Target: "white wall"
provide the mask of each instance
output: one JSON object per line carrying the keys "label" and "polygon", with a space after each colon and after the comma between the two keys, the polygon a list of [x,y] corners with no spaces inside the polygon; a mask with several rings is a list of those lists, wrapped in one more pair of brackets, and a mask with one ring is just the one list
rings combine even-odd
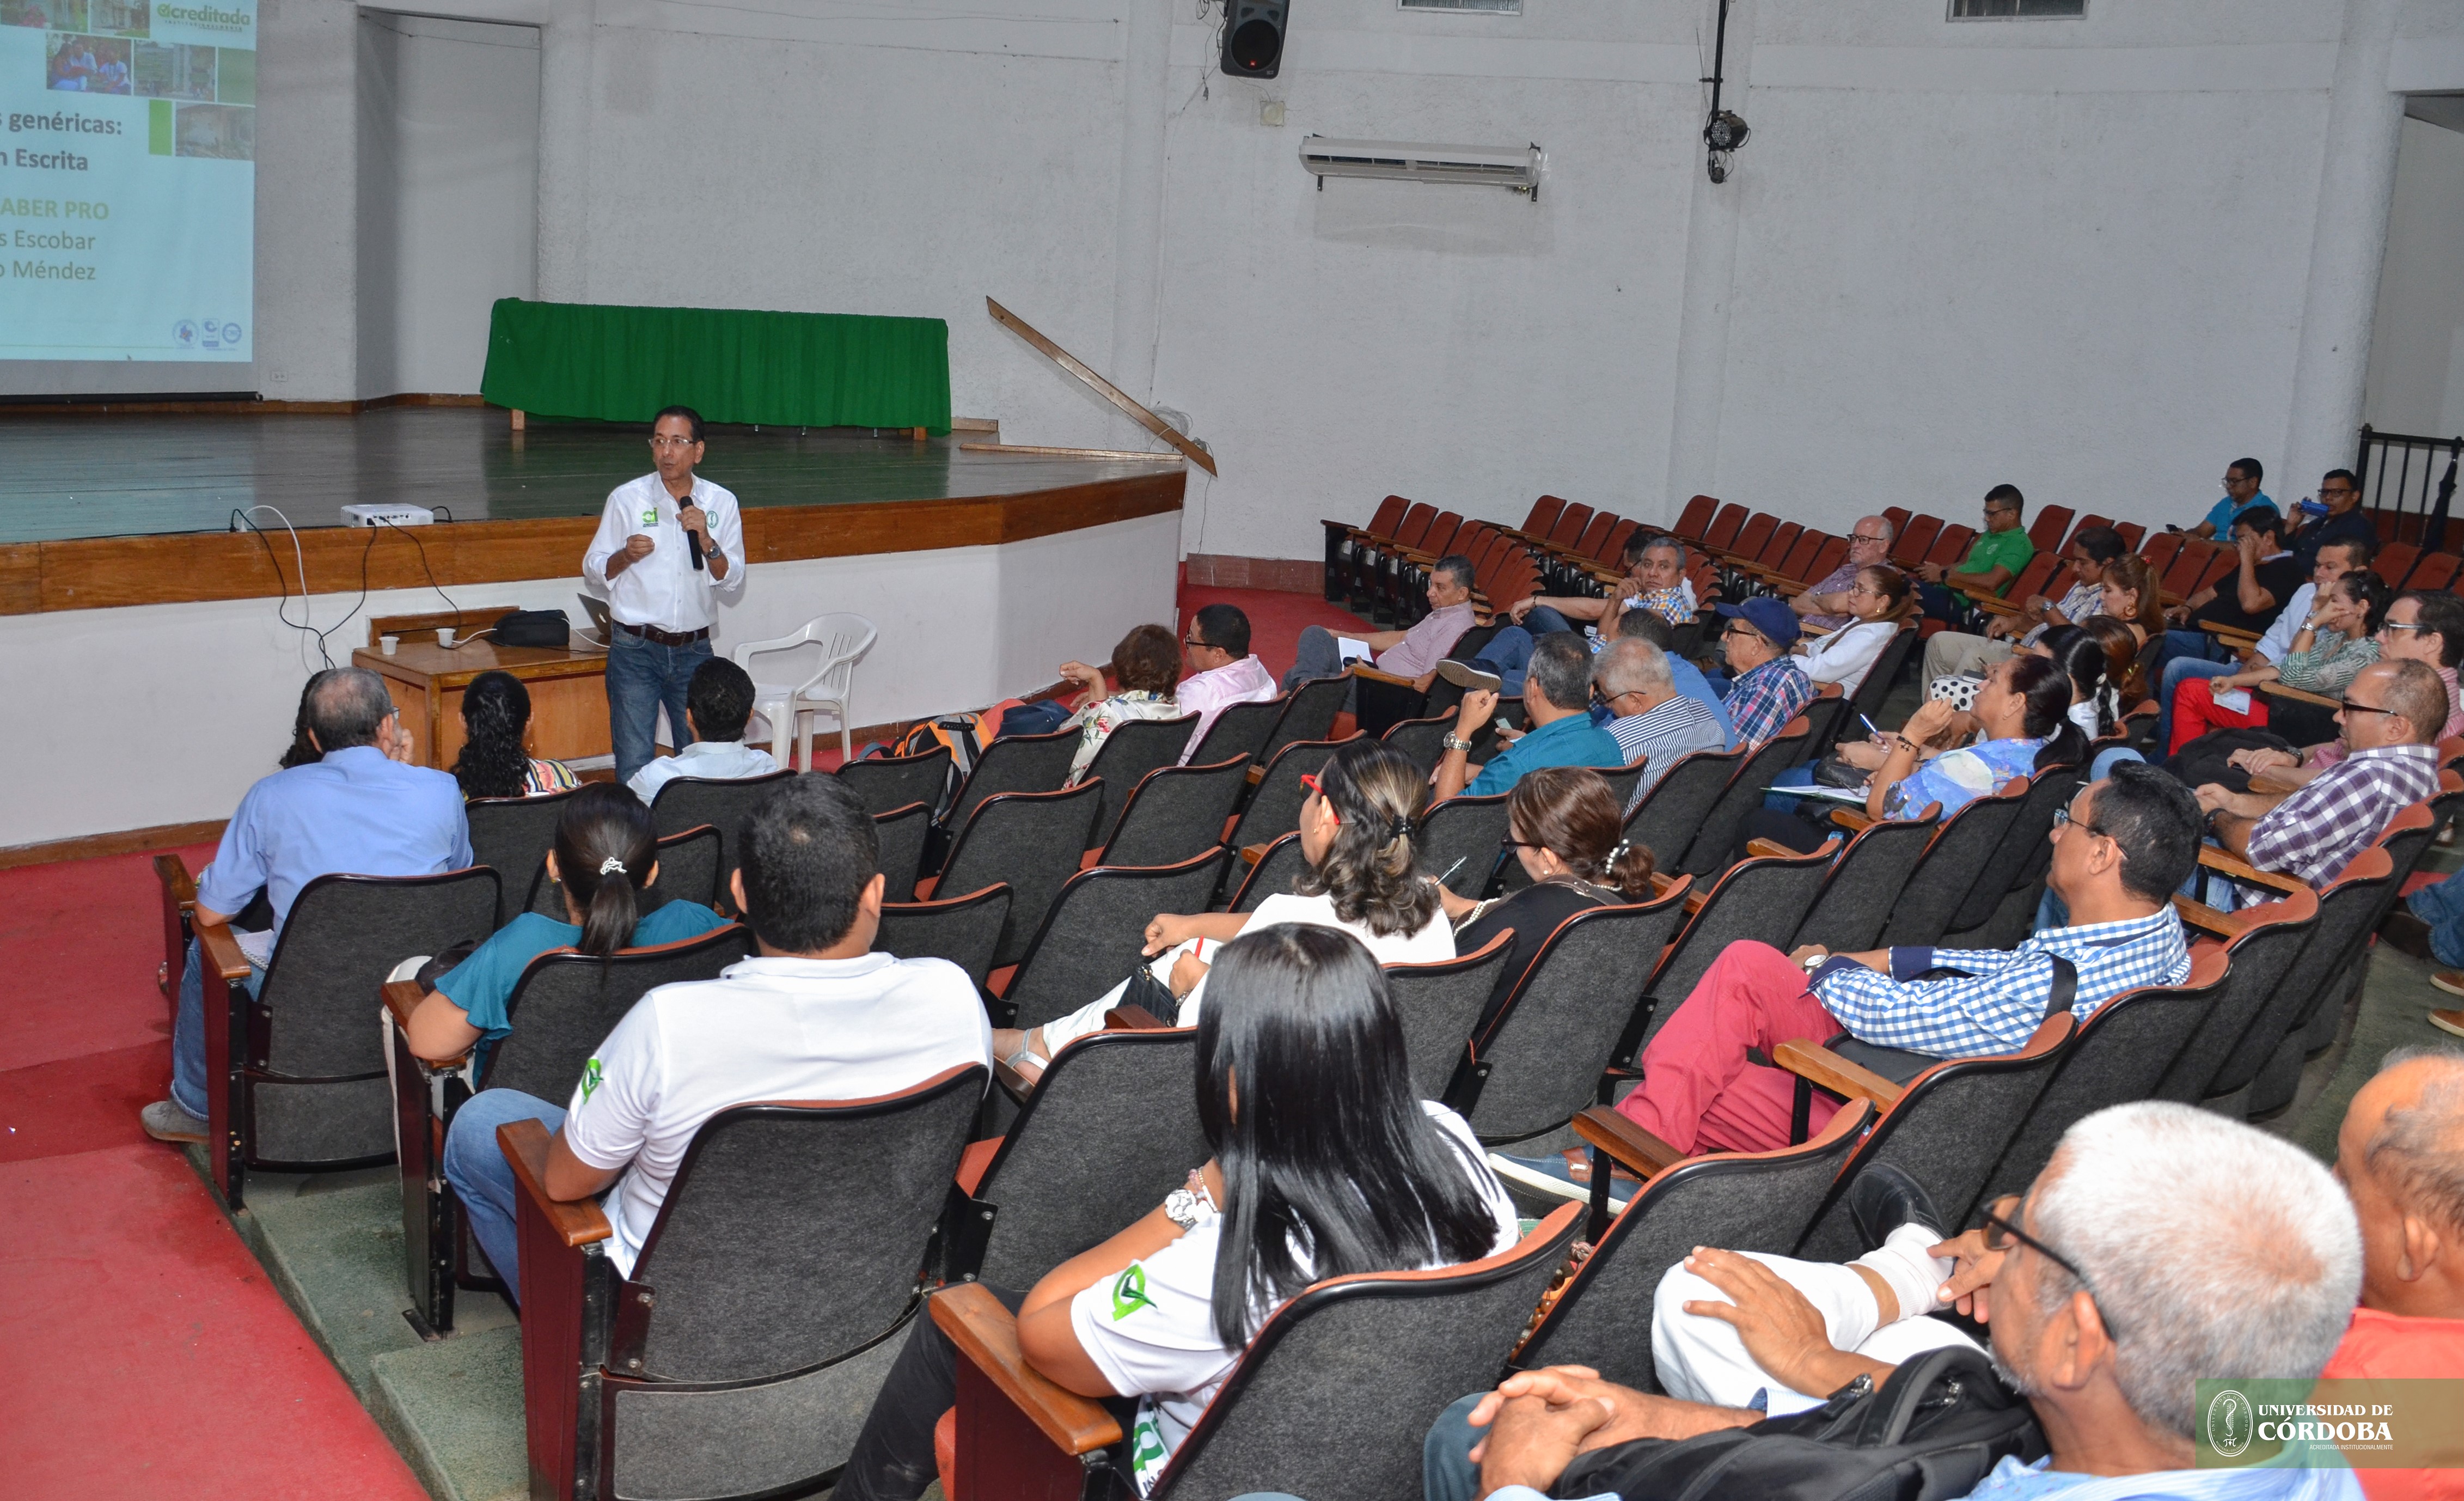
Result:
{"label": "white wall", "polygon": [[2409,118],[2403,122],[2386,262],[2375,326],[2365,407],[2367,421],[2381,430],[2399,433],[2451,435],[2464,431],[2464,133]]}
{"label": "white wall", "polygon": [[490,307],[500,297],[530,297],[535,293],[540,37],[538,28],[360,11],[358,67],[357,395],[374,397],[402,392],[475,392],[485,366]]}
{"label": "white wall", "polygon": [[[0,616],[0,701],[57,705],[68,723],[114,727],[64,759],[34,736],[0,737],[0,784],[44,790],[0,803],[0,847],[227,816],[251,783],[275,768],[309,671],[321,664],[300,633],[280,624],[273,601],[240,601]],[[743,594],[721,609],[716,647],[785,635],[823,611],[850,608],[874,620],[882,634],[853,680],[856,723],[883,723],[1023,694],[1053,682],[1059,662],[1101,654],[1137,623],[1173,620],[1177,516],[1166,514],[1000,546],[751,565]],[[578,617],[579,576],[458,588],[463,604],[565,609]],[[431,591],[380,590],[327,643],[338,663],[366,641],[365,615],[432,611],[438,603]],[[312,596],[308,617],[321,629],[341,621],[356,593]],[[1102,588],[1056,589],[1051,580],[1065,573],[1104,579]]]}

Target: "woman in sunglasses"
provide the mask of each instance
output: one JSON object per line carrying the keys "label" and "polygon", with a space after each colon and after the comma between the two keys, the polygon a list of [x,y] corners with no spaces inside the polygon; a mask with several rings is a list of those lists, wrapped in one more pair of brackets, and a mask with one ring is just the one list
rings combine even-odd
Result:
{"label": "woman in sunglasses", "polygon": [[[1243,933],[1285,922],[1339,928],[1359,939],[1381,964],[1428,962],[1455,957],[1453,930],[1440,902],[1440,883],[1415,871],[1415,839],[1428,803],[1429,784],[1419,765],[1390,746],[1363,739],[1339,747],[1319,772],[1302,779],[1308,793],[1299,816],[1299,843],[1307,867],[1291,894],[1269,896],[1252,912],[1156,916],[1146,928],[1144,953],[1154,959],[1148,970],[1174,997],[1177,1026],[1194,1026],[1200,1010],[1205,976],[1215,950]],[[1103,1029],[1106,1011],[1124,1002],[1127,981],[1078,1011],[1032,1029],[996,1029],[994,1052],[1029,1080],[1035,1078],[1056,1050],[1077,1038]]]}

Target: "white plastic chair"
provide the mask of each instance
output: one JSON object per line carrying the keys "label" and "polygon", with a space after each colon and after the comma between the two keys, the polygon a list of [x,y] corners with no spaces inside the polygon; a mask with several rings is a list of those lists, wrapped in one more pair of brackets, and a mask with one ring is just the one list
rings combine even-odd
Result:
{"label": "white plastic chair", "polygon": [[755,709],[772,727],[772,757],[782,765],[789,765],[788,747],[792,736],[800,752],[798,769],[812,770],[812,732],[808,717],[818,711],[832,712],[838,722],[843,762],[852,758],[850,699],[854,667],[878,637],[873,622],[853,613],[837,612],[815,618],[792,635],[741,644],[732,651],[732,660],[752,674],[752,657],[818,644],[822,657],[820,669],[798,684],[767,683],[755,674]]}

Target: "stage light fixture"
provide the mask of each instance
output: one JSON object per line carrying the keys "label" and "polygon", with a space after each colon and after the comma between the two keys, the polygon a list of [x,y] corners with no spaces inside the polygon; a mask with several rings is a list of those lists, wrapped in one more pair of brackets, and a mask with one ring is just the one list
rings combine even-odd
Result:
{"label": "stage light fixture", "polygon": [[1277,77],[1288,18],[1288,0],[1227,0],[1220,58],[1221,70],[1230,76],[1254,78]]}

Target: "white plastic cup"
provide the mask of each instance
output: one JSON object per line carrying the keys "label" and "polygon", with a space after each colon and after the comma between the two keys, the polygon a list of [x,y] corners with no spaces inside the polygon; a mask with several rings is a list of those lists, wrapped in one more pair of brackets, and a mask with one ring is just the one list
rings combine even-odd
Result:
{"label": "white plastic cup", "polygon": [[391,656],[396,655],[400,641],[400,636],[391,634],[380,635],[379,646],[383,655]]}
{"label": "white plastic cup", "polygon": [[451,648],[455,643],[457,631],[453,627],[438,628],[437,634],[438,645],[443,648]]}

